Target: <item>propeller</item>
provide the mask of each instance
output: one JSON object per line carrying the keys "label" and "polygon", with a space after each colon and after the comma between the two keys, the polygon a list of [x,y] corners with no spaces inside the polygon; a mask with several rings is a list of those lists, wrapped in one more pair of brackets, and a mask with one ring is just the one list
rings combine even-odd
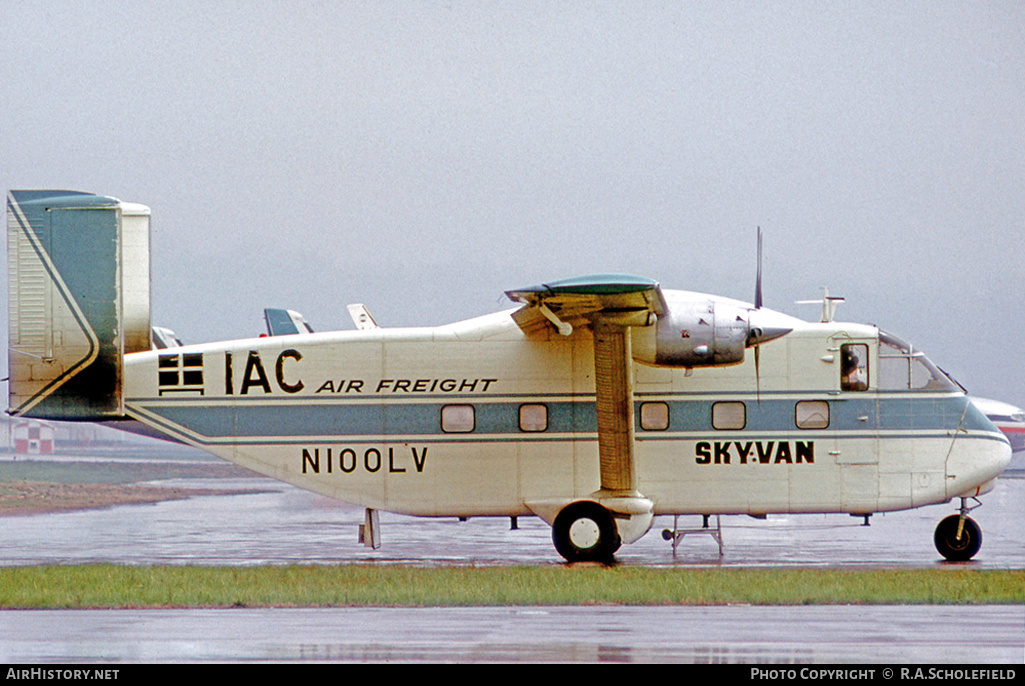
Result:
{"label": "propeller", "polygon": [[762,233],[759,225],[757,235],[757,262],[754,309],[749,310],[748,317],[749,329],[746,347],[754,347],[754,356],[756,376],[756,389],[760,400],[760,345],[785,335],[793,330],[792,324],[788,317],[772,311],[763,309],[762,264]]}
{"label": "propeller", "polygon": [[758,226],[757,239],[757,262],[754,309],[749,310],[748,317],[749,329],[746,347],[753,347],[756,377],[756,389],[760,403],[760,345],[785,335],[793,330],[788,318],[770,310],[763,310],[762,261],[762,230]]}
{"label": "propeller", "polygon": [[757,232],[757,257],[756,278],[755,299],[754,304],[756,310],[762,308],[762,233],[759,225]]}
{"label": "propeller", "polygon": [[[756,311],[761,310],[763,301],[762,288],[762,233],[759,225],[757,229],[757,259],[756,274],[755,297],[754,305]],[[756,330],[752,327],[750,336],[755,340],[754,349],[754,357],[756,376],[756,399],[760,405],[760,347]]]}

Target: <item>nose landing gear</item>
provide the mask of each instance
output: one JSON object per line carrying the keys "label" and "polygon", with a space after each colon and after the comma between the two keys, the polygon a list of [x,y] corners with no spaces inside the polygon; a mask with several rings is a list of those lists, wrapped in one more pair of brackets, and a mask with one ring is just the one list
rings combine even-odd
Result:
{"label": "nose landing gear", "polygon": [[972,507],[967,507],[967,498],[961,498],[961,506],[959,514],[949,516],[940,521],[936,528],[934,535],[934,542],[937,550],[944,558],[950,561],[965,561],[970,559],[979,551],[982,541],[982,533],[980,528],[974,520],[967,516],[970,511],[979,505]]}

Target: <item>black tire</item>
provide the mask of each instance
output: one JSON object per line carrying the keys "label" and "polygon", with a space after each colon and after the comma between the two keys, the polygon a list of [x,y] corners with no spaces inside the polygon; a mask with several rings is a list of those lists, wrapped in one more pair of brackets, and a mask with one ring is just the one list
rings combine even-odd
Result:
{"label": "black tire", "polygon": [[567,506],[558,514],[553,525],[552,536],[556,550],[569,562],[595,562],[610,563],[621,544],[617,526],[611,514],[607,509],[592,501],[578,501]]}
{"label": "black tire", "polygon": [[980,528],[975,521],[970,518],[965,518],[964,524],[960,540],[956,537],[960,515],[950,515],[939,522],[935,530],[934,541],[937,551],[946,559],[950,561],[965,561],[970,559],[979,551],[982,541],[982,534]]}

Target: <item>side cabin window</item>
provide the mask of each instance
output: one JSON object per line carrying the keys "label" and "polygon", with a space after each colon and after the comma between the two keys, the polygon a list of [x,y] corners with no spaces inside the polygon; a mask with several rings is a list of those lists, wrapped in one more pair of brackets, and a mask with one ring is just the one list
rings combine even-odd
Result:
{"label": "side cabin window", "polygon": [[548,426],[548,409],[546,405],[542,404],[531,404],[522,404],[519,409],[519,424],[521,431],[528,432],[542,432],[547,430]]}
{"label": "side cabin window", "polygon": [[746,425],[746,407],[743,402],[718,402],[712,405],[712,424],[715,429],[720,430],[737,430],[744,429]]}
{"label": "side cabin window", "polygon": [[465,433],[472,432],[475,427],[475,413],[473,405],[447,405],[442,407],[441,416],[441,427],[444,432],[451,433]]}
{"label": "side cabin window", "polygon": [[868,367],[869,353],[867,344],[845,344],[841,346],[841,391],[867,391],[869,386],[869,371]]}
{"label": "side cabin window", "polygon": [[916,350],[909,344],[891,335],[880,331],[879,366],[878,386],[884,390],[957,390],[956,384],[921,352]]}
{"label": "side cabin window", "polygon": [[811,400],[813,401],[799,401],[796,406],[796,425],[802,429],[824,429],[829,427],[829,404],[825,401]]}
{"label": "side cabin window", "polygon": [[668,429],[669,425],[669,407],[667,403],[661,402],[646,402],[641,404],[640,409],[640,424],[642,429],[649,431],[662,431]]}

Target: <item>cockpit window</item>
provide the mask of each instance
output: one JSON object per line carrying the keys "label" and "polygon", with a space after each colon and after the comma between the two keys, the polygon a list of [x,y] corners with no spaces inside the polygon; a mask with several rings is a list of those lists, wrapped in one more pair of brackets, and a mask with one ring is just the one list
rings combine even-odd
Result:
{"label": "cockpit window", "polygon": [[915,350],[911,345],[890,334],[880,332],[879,364],[878,383],[881,390],[958,390],[957,386],[920,351]]}
{"label": "cockpit window", "polygon": [[868,390],[869,377],[868,372],[868,346],[864,344],[843,344],[841,348],[841,389],[845,391],[864,391]]}

